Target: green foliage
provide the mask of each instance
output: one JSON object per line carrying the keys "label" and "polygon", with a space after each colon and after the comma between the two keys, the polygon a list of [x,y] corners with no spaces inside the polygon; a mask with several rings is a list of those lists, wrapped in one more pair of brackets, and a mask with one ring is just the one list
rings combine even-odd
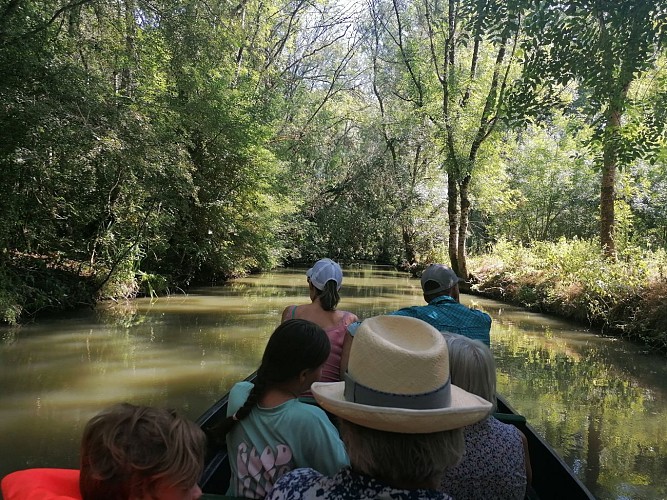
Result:
{"label": "green foliage", "polygon": [[[552,241],[562,237],[570,238],[577,237],[590,238],[596,234],[597,224],[597,181],[592,156],[586,154],[582,144],[586,139],[583,132],[575,134],[570,122],[562,119],[554,119],[543,127],[533,126],[514,136],[509,134],[495,166],[501,171],[496,173],[490,185],[480,188],[481,208],[486,210],[485,229],[490,240],[503,237],[526,244],[536,241]],[[504,176],[504,182],[498,186],[500,175]]]}
{"label": "green foliage", "polygon": [[[626,106],[624,93],[635,77],[651,69],[658,53],[655,49],[664,43],[664,34],[661,30],[660,16],[664,16],[663,8],[658,3],[629,0],[610,2],[598,2],[591,0],[575,0],[561,3],[557,9],[549,2],[543,3],[531,11],[525,22],[528,36],[521,41],[526,61],[524,76],[529,84],[525,90],[534,98],[543,86],[556,91],[574,81],[580,82],[584,98],[576,103],[587,115],[595,118],[601,118],[607,108],[612,105],[622,109]],[[599,133],[603,133],[604,122],[600,121]],[[534,105],[539,107],[539,100],[529,99]],[[520,97],[530,98],[529,94]]]}
{"label": "green foliage", "polygon": [[529,248],[502,240],[487,255],[476,258],[473,263],[478,284],[476,288],[480,292],[524,305],[542,312],[553,313],[602,327],[607,332],[643,341],[660,349],[667,349],[667,325],[663,308],[656,306],[667,292],[666,257],[665,251],[651,252],[628,246],[614,262],[601,255],[598,242],[591,240],[560,240],[555,243],[537,242]]}
{"label": "green foliage", "polygon": [[9,272],[8,268],[2,267],[0,270],[0,321],[14,326],[19,321],[23,308],[23,299],[17,291],[20,286],[20,282],[15,275]]}
{"label": "green foliage", "polygon": [[600,242],[608,257],[614,257],[615,237],[615,172],[638,158],[655,158],[659,153],[664,138],[665,122],[656,120],[661,110],[635,102],[629,92],[632,84],[640,77],[654,69],[656,61],[665,42],[664,23],[664,7],[661,3],[630,0],[620,0],[613,2],[600,2],[593,0],[572,0],[553,5],[549,2],[538,5],[526,22],[529,36],[521,43],[527,63],[524,67],[524,80],[530,84],[517,89],[515,108],[539,115],[543,108],[539,105],[530,105],[546,95],[549,106],[562,88],[575,81],[579,86],[580,98],[571,104],[570,109],[584,114],[593,130],[590,146],[602,171],[600,195]]}
{"label": "green foliage", "polygon": [[169,284],[164,276],[146,273],[140,271],[138,273],[140,277],[140,290],[143,295],[153,298],[161,295],[165,295],[169,293]]}
{"label": "green foliage", "polygon": [[[275,175],[281,167],[267,146],[273,126],[266,109],[273,95],[257,83],[268,73],[258,60],[248,57],[241,65],[234,44],[245,43],[243,20],[224,3],[213,5],[165,0],[149,6],[140,0],[128,0],[114,5],[101,3],[17,2],[0,14],[0,65],[7,70],[0,75],[0,125],[7,131],[0,146],[0,167],[4,173],[0,192],[0,246],[16,254],[35,253],[57,268],[56,258],[88,263],[103,284],[98,297],[134,296],[139,289],[138,276],[161,274],[174,284],[213,280],[275,265],[280,256],[279,221],[292,208],[275,189]],[[245,53],[256,52],[256,56],[274,44],[269,23],[260,30],[268,39],[255,39]],[[41,292],[54,291],[55,284],[37,283],[30,293],[16,295],[39,305]]]}
{"label": "green foliage", "polygon": [[[664,118],[667,114],[664,11],[650,3],[565,2],[565,9],[526,1],[454,2],[454,33],[443,3],[377,0],[361,5],[251,0],[239,3],[174,0],[122,0],[113,3],[22,0],[9,3],[0,13],[0,170],[0,249],[8,270],[0,280],[0,307],[9,322],[39,310],[55,310],[101,298],[163,293],[194,283],[210,283],[291,260],[310,260],[326,255],[344,260],[361,259],[414,267],[431,260],[448,261],[454,248],[464,257],[468,243],[478,250],[503,237],[528,244],[565,237],[591,238],[596,206],[594,160],[611,151],[624,167],[615,201],[621,254],[638,246],[667,247]],[[534,112],[552,116],[542,127],[507,130]],[[534,304],[551,299],[548,290],[522,286],[523,301]],[[603,127],[612,103],[624,118],[613,131]],[[604,309],[608,296],[590,284],[593,307]],[[551,109],[555,102],[570,113],[566,121]],[[540,93],[549,97],[530,108],[528,102]],[[73,283],[83,283],[82,292],[72,293]],[[469,190],[461,199],[452,187]]]}
{"label": "green foliage", "polygon": [[43,312],[55,313],[93,304],[93,299],[96,283],[91,274],[78,263],[64,259],[61,255],[39,256],[28,254],[12,254],[3,258],[0,268],[0,321],[9,324],[14,324]]}
{"label": "green foliage", "polygon": [[658,248],[667,249],[667,170],[664,163],[660,162],[654,168],[644,162],[640,162],[631,169],[631,175],[632,182],[630,204],[635,217],[633,227],[635,238],[650,248]]}

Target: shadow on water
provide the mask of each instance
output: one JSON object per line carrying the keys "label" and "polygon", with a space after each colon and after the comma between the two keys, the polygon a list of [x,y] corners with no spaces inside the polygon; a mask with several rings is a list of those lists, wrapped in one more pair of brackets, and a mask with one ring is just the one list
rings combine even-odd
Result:
{"label": "shadow on water", "polygon": [[[40,466],[77,467],[79,437],[85,422],[102,408],[119,401],[175,407],[194,419],[258,365],[265,344],[286,306],[307,301],[305,267],[246,277],[218,287],[203,287],[155,300],[142,299],[120,304],[106,304],[71,318],[52,319],[17,329],[0,329],[0,476],[20,468]],[[603,499],[667,499],[667,363],[664,357],[647,354],[642,348],[629,343],[596,335],[583,327],[480,297],[462,296],[462,302],[485,310],[493,316],[492,347],[496,358],[499,390],[555,448],[596,495]],[[419,281],[385,267],[346,267],[340,308],[352,311],[363,318],[423,303]]]}

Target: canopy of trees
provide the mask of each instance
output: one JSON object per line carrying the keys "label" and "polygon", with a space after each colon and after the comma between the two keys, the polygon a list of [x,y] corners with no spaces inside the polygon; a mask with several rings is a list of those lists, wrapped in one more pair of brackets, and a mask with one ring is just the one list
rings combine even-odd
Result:
{"label": "canopy of trees", "polygon": [[0,308],[4,321],[13,321],[26,312],[84,302],[95,296],[132,296],[141,288],[150,293],[219,279],[296,260],[328,256],[342,260],[363,259],[411,267],[446,256],[461,276],[468,276],[467,255],[503,238],[528,244],[565,237],[596,238],[610,259],[629,242],[651,249],[667,249],[667,136],[667,1],[431,0],[304,1],[96,0],[5,0],[0,6]]}

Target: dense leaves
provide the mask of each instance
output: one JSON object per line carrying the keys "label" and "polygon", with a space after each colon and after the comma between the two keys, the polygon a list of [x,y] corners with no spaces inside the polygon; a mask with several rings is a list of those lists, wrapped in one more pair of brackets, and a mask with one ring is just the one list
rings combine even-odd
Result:
{"label": "dense leaves", "polygon": [[558,89],[573,83],[580,85],[580,98],[571,103],[571,107],[584,114],[594,130],[589,144],[597,156],[597,163],[602,173],[600,196],[600,239],[603,249],[608,256],[613,257],[615,250],[615,207],[617,171],[639,158],[654,158],[664,146],[664,122],[657,117],[661,112],[659,107],[649,109],[629,94],[632,85],[638,78],[653,71],[665,43],[664,19],[666,6],[664,2],[646,2],[633,0],[603,1],[572,0],[557,4],[547,2],[540,4],[528,19],[530,37],[522,43],[528,63],[525,67],[526,80],[531,83],[516,93],[516,103],[527,107],[530,114],[539,115],[544,107],[537,104],[542,96],[558,93]]}
{"label": "dense leaves", "polygon": [[667,7],[661,2],[571,0],[557,3],[520,0],[319,2],[142,0],[6,0],[0,7],[0,216],[0,313],[7,322],[48,308],[59,309],[108,297],[164,292],[194,283],[210,283],[250,271],[323,256],[388,263],[415,270],[432,260],[448,261],[466,276],[468,247],[481,252],[504,238],[530,245],[562,237],[594,238],[598,222],[602,246],[622,251],[629,244],[655,248],[666,246],[665,184],[667,95],[665,60]]}
{"label": "dense leaves", "polygon": [[103,294],[114,296],[136,293],[136,271],[168,275],[171,285],[183,285],[195,280],[210,280],[276,264],[277,219],[285,203],[271,193],[278,166],[266,145],[270,130],[265,97],[257,88],[267,69],[260,63],[239,72],[233,35],[244,32],[230,11],[210,12],[201,4],[172,2],[144,3],[129,0],[115,3],[81,2],[77,5],[21,1],[12,3],[2,14],[1,67],[9,69],[0,77],[2,140],[3,195],[0,200],[3,216],[0,232],[3,260],[12,264],[25,253],[45,256],[58,268],[62,261],[81,262],[80,276],[94,275]]}

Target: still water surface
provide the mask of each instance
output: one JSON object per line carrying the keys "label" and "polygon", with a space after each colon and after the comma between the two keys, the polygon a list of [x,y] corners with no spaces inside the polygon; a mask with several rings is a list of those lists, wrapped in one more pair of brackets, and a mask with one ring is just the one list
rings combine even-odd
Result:
{"label": "still water surface", "polygon": [[[0,329],[0,475],[26,467],[76,467],[80,435],[87,420],[106,406],[121,401],[177,408],[194,419],[258,365],[266,342],[285,306],[307,301],[305,269],[288,269],[237,280],[225,286],[192,290],[188,295],[176,295],[156,300],[142,299],[120,304],[107,304],[72,318],[46,320],[17,329]],[[667,360],[626,342],[598,336],[581,327],[489,300],[463,295],[462,302],[475,305],[493,316],[492,346],[498,367],[498,389],[531,423],[555,447],[599,499],[667,499]],[[362,318],[387,312],[403,306],[423,304],[419,281],[384,267],[346,268],[340,308],[354,312]]]}

